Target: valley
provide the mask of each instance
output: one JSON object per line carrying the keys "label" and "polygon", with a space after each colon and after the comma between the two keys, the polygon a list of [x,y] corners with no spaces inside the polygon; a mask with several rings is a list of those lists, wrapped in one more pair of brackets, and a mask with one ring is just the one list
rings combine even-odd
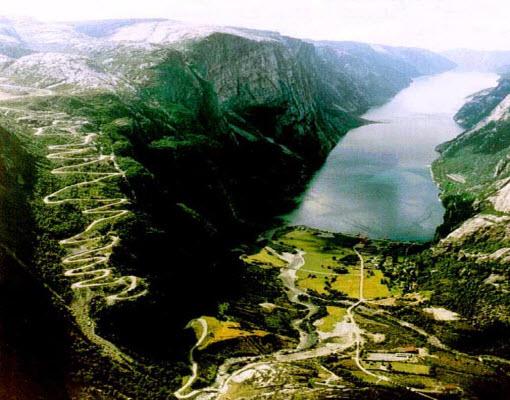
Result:
{"label": "valley", "polygon": [[[196,25],[161,19],[52,23],[7,18],[0,21],[0,257],[32,287],[25,303],[40,302],[44,318],[55,322],[55,330],[40,329],[48,350],[25,356],[7,393],[21,392],[20,400],[63,398],[71,400],[219,399],[503,399],[510,387],[508,340],[508,173],[508,82],[503,75],[496,87],[496,74],[450,71],[456,64],[428,50],[347,42],[299,40],[268,31]],[[23,388],[23,379],[35,380],[32,365],[52,366],[53,346],[59,368],[52,368],[32,387]],[[288,226],[279,218],[296,208],[313,210]],[[439,189],[429,177],[429,165],[437,155],[432,148],[447,139],[431,169]],[[466,95],[477,92],[455,116],[464,132],[451,120]],[[0,281],[8,294],[16,292],[15,278]],[[326,212],[316,206],[315,191],[329,208]],[[349,198],[352,187],[369,188]],[[25,326],[4,312],[6,321]],[[295,202],[309,184],[303,203]],[[62,338],[63,348],[48,336]],[[17,342],[7,334],[4,345]],[[20,306],[20,317],[31,314]]]}
{"label": "valley", "polygon": [[434,147],[461,134],[463,130],[452,118],[464,103],[466,97],[481,90],[496,86],[497,74],[465,72],[454,70],[415,79],[411,85],[397,94],[392,100],[382,106],[372,109],[362,116],[373,123],[351,130],[330,153],[324,165],[312,179],[298,207],[291,214],[284,217],[285,221],[292,225],[305,225],[329,231],[366,235],[372,238],[382,238],[406,241],[429,241],[433,239],[437,226],[442,223],[444,208],[438,200],[439,192],[431,176],[430,165],[439,156]]}
{"label": "valley", "polygon": [[[428,398],[435,399],[461,395],[470,398],[477,390],[471,386],[474,379],[509,383],[504,371],[508,366],[503,359],[494,362],[454,350],[443,342],[469,322],[452,318],[441,319],[429,313],[430,293],[408,291],[402,286],[393,287],[383,271],[411,269],[419,250],[416,245],[377,241],[328,233],[302,227],[282,229],[259,253],[244,257],[248,270],[261,269],[280,281],[287,296],[274,298],[258,295],[257,301],[264,301],[248,315],[242,311],[242,299],[230,305],[229,317],[241,322],[245,333],[232,331],[232,335],[203,346],[204,339],[209,335],[204,317],[200,318],[204,328],[198,329],[193,325],[199,339],[190,356],[200,360],[192,368],[198,372],[191,380],[205,380],[204,372],[209,370],[207,353],[219,355],[217,348],[227,349],[239,347],[241,341],[264,340],[256,336],[250,339],[249,332],[265,332],[265,336],[276,335],[268,324],[275,313],[288,314],[288,323],[300,334],[294,338],[294,347],[263,355],[228,358],[219,366],[216,378],[211,386],[193,390],[188,380],[176,394],[177,398],[215,399],[242,398],[247,399],[270,398],[357,398],[361,396],[396,396],[400,398]],[[317,281],[312,290],[309,280]],[[253,290],[246,295],[253,296]]]}

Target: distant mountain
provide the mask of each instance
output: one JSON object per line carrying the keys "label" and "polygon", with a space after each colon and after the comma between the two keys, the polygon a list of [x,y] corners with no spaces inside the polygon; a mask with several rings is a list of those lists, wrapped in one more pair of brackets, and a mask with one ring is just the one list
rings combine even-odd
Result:
{"label": "distant mountain", "polygon": [[453,50],[449,50],[441,53],[441,54],[455,63],[462,69],[499,72],[506,70],[510,67],[510,51],[482,51],[463,49],[457,49]]}
{"label": "distant mountain", "polygon": [[[406,47],[396,47],[377,44],[365,44],[353,42],[320,41],[315,43],[320,46],[335,48],[339,53],[346,53],[364,58],[371,61],[371,66],[385,66],[391,68],[398,67],[399,70],[417,75],[431,74],[455,67],[455,64],[442,56],[425,49]],[[392,60],[393,64],[389,61]]]}
{"label": "distant mountain", "polygon": [[166,19],[113,19],[111,20],[102,20],[92,21],[72,22],[70,23],[77,31],[91,37],[102,38],[110,36],[118,30],[124,27],[137,24],[148,24],[162,22]]}
{"label": "distant mountain", "polygon": [[[185,51],[201,41],[223,34],[224,39],[229,35],[268,47],[291,48],[300,43],[304,46],[307,42],[285,37],[276,32],[255,30],[243,28],[207,26],[160,19],[135,19],[58,23],[47,24],[25,18],[15,19],[2,18],[0,28],[0,68],[4,67],[3,76],[19,85],[31,85],[39,88],[73,86],[84,89],[94,87],[132,89],[150,75],[150,69],[163,61],[165,50]],[[410,48],[399,48],[350,42],[324,42],[311,42],[316,71],[323,73],[322,89],[339,99],[335,105],[344,111],[359,114],[375,104],[380,104],[410,83],[411,79],[420,75],[437,73],[454,67],[453,63],[438,55],[426,50]]]}
{"label": "distant mountain", "polygon": [[[240,266],[239,251],[275,222],[274,217],[286,211],[340,138],[350,129],[365,123],[360,117],[367,109],[390,98],[420,75],[445,71],[455,65],[439,55],[423,50],[338,42],[311,42],[283,36],[275,32],[228,27],[201,26],[166,20],[129,20],[47,24],[28,19],[1,19],[0,53],[0,135],[16,138],[0,149],[0,172],[8,187],[0,187],[0,215],[10,215],[0,230],[0,239],[52,292],[60,308],[74,322],[71,369],[74,398],[123,399],[168,399],[188,373],[190,335],[183,330],[190,319],[214,310],[234,293],[238,293],[244,269]],[[258,354],[281,343],[280,336],[270,335],[267,343],[246,342],[250,352]],[[10,209],[15,202],[29,208],[20,219]],[[26,165],[26,174],[15,174],[17,166]],[[208,380],[217,375],[212,368]],[[26,231],[33,233],[27,241]]]}
{"label": "distant mountain", "polygon": [[409,79],[422,75],[438,73],[455,67],[454,63],[438,55],[423,49],[394,47],[350,42],[318,41],[320,42],[312,42],[316,47],[319,54],[335,68],[340,69],[354,78],[353,82],[362,86],[360,91],[363,95],[372,97],[376,103],[382,103],[395,93],[393,88],[408,86]]}

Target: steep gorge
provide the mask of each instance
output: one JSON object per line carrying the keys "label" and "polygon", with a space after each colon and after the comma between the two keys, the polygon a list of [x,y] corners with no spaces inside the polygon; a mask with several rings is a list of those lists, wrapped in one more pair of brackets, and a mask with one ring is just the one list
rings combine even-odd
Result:
{"label": "steep gorge", "polygon": [[[2,91],[6,91],[1,122],[9,131],[4,133],[30,146],[27,155],[36,159],[22,163],[34,167],[33,176],[20,195],[19,204],[26,203],[32,232],[40,239],[33,254],[23,253],[36,274],[68,301],[91,299],[83,313],[96,325],[99,333],[142,361],[141,373],[130,374],[86,347],[79,341],[74,345],[79,366],[74,377],[85,387],[98,387],[115,394],[117,380],[124,383],[123,391],[133,397],[141,389],[154,398],[165,397],[185,370],[186,350],[191,339],[182,329],[191,317],[216,310],[218,302],[236,295],[240,288],[239,247],[273,224],[275,216],[292,206],[293,199],[341,136],[349,129],[365,122],[357,117],[371,106],[383,102],[408,84],[413,77],[452,68],[452,64],[439,56],[416,49],[379,48],[353,43],[311,43],[266,32],[213,32],[202,37],[176,43],[112,43],[110,29],[99,29],[92,37],[79,32],[69,42],[46,45],[39,36],[27,56],[10,51],[6,55],[13,58],[2,68]],[[40,200],[64,185],[49,173],[55,168],[47,159],[47,145],[33,137],[34,130],[48,125],[47,119],[58,114],[64,121],[85,120],[80,133],[98,132],[97,146],[106,154],[113,152],[128,182],[119,182],[119,187],[130,200],[130,216],[115,224],[122,244],[114,248],[108,263],[121,274],[141,276],[149,283],[149,294],[133,302],[124,302],[111,307],[91,289],[71,290],[72,281],[62,276],[62,251],[58,242],[82,231],[89,221],[75,205],[48,207]],[[19,222],[4,225],[17,231],[16,235],[5,235],[4,243],[18,235],[14,245],[25,243]],[[20,188],[20,179],[11,178],[7,186]],[[138,382],[145,373],[152,378],[142,385]],[[124,25],[112,28],[118,37]],[[105,194],[118,190],[104,186]],[[23,49],[31,43],[24,35]],[[127,26],[139,24],[132,20]]]}

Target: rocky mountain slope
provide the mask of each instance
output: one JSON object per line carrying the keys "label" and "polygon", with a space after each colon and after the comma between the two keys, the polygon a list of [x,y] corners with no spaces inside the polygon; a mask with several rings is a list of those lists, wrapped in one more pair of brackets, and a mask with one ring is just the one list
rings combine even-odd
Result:
{"label": "rocky mountain slope", "polygon": [[[312,43],[266,32],[235,28],[206,27],[159,20],[134,20],[49,24],[23,19],[4,19],[0,20],[0,123],[8,140],[17,141],[30,160],[30,178],[14,174],[9,158],[2,158],[2,167],[9,171],[7,196],[16,188],[16,202],[27,205],[25,225],[5,220],[3,245],[49,287],[69,320],[73,339],[70,398],[167,398],[186,372],[190,334],[182,329],[191,318],[215,309],[226,299],[239,293],[242,270],[236,249],[269,226],[275,216],[284,211],[344,132],[364,122],[358,117],[372,105],[379,104],[409,84],[413,77],[450,68],[454,65],[439,56],[417,49],[404,49],[349,43]],[[31,251],[22,251],[18,246],[23,237],[26,228],[34,238]],[[9,214],[8,201],[0,203],[3,215]],[[9,157],[9,146],[0,150]]]}
{"label": "rocky mountain slope", "polygon": [[[349,42],[333,42],[323,41],[314,43],[320,56],[335,68],[335,73],[347,74],[352,77],[351,83],[359,86],[357,91],[363,101],[360,107],[353,109],[360,112],[364,111],[370,105],[382,103],[394,94],[395,87],[404,87],[408,85],[410,77],[436,73],[454,67],[451,62],[436,54],[421,49],[401,48],[378,45],[372,45]],[[335,81],[334,76],[326,78],[334,85]],[[345,86],[345,82],[339,82],[337,88],[341,91],[341,85]]]}
{"label": "rocky mountain slope", "polygon": [[456,114],[455,119],[461,126],[467,129],[474,130],[476,125],[482,127],[491,121],[498,121],[503,115],[500,113],[505,113],[508,106],[508,96],[510,93],[510,82],[507,77],[503,77],[496,88],[490,88],[482,91],[471,96],[469,100]]}
{"label": "rocky mountain slope", "polygon": [[457,115],[457,121],[467,128],[466,132],[454,140],[441,146],[441,157],[432,167],[443,192],[442,198],[447,210],[445,224],[439,229],[443,237],[432,251],[436,265],[449,265],[440,273],[436,273],[437,278],[452,284],[444,286],[443,300],[452,304],[472,318],[475,323],[493,335],[492,343],[494,347],[503,346],[508,351],[505,340],[510,324],[510,297],[508,293],[508,266],[510,250],[508,233],[510,181],[509,157],[510,141],[510,84],[507,77],[502,76],[497,87],[474,95]]}

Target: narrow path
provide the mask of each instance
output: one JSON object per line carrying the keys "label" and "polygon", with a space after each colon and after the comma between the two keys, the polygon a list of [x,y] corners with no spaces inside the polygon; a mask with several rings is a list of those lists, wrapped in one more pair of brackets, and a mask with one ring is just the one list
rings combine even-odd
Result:
{"label": "narrow path", "polygon": [[[302,328],[303,322],[307,321],[318,311],[319,307],[312,303],[299,300],[300,295],[310,296],[296,286],[297,273],[305,265],[304,252],[299,250],[296,254],[286,253],[281,254],[273,252],[287,263],[287,267],[283,268],[279,276],[287,291],[289,301],[300,306],[306,307],[308,311],[304,317],[292,321],[292,326],[298,331],[300,338],[299,342],[294,350],[283,349],[268,355],[242,357],[227,359],[219,368],[215,383],[207,388],[194,390],[188,393],[184,394],[191,387],[193,382],[189,380],[173,394],[179,399],[193,399],[207,400],[220,398],[224,394],[228,392],[229,384],[250,370],[273,369],[275,365],[320,357],[325,357],[343,351],[352,346],[352,343],[336,347],[323,347],[313,348],[317,341],[316,331],[310,332]],[[197,380],[198,366],[192,356],[193,352],[202,342],[201,337],[190,351],[190,361],[193,380]],[[236,364],[244,365],[230,372]]]}
{"label": "narrow path", "polygon": [[[356,350],[354,359],[357,366],[361,371],[367,375],[377,379],[377,383],[381,381],[391,382],[397,386],[400,386],[393,381],[387,376],[375,374],[363,367],[360,357],[363,343],[362,344],[361,331],[354,318],[353,312],[356,307],[365,302],[364,295],[364,259],[355,246],[353,249],[360,261],[360,275],[359,298],[357,302],[350,306],[347,310],[347,315],[351,322],[351,323],[355,325],[355,340]],[[416,388],[404,386],[405,389],[431,400],[437,400],[437,399]]]}
{"label": "narrow path", "polygon": [[191,349],[189,353],[189,362],[190,360],[192,374],[191,375],[183,386],[174,392],[174,396],[179,399],[187,399],[192,398],[199,394],[202,391],[197,390],[184,394],[193,384],[196,380],[198,376],[198,363],[194,359],[194,352],[203,342],[206,338],[208,333],[208,325],[206,320],[202,318],[200,318],[191,321],[188,325],[187,328],[191,328],[193,323],[199,323],[201,327],[202,331],[200,336],[195,345]]}
{"label": "narrow path", "polygon": [[115,345],[97,334],[95,321],[90,318],[90,301],[100,287],[107,304],[139,298],[147,293],[146,286],[140,278],[133,276],[120,276],[108,265],[113,249],[120,242],[113,230],[115,222],[127,214],[128,210],[121,207],[129,203],[126,197],[111,198],[92,195],[87,191],[78,196],[80,188],[89,188],[97,193],[95,186],[106,183],[116,191],[116,184],[110,181],[114,179],[125,178],[123,171],[119,168],[113,155],[104,155],[96,140],[98,133],[84,133],[80,131],[87,121],[73,118],[63,112],[39,111],[0,106],[0,111],[10,120],[15,120],[17,124],[33,129],[35,138],[50,142],[47,146],[48,153],[46,157],[52,163],[61,164],[50,171],[53,176],[77,182],[59,189],[41,200],[49,207],[68,203],[77,205],[90,222],[84,231],[59,242],[68,252],[62,259],[62,265],[65,269],[64,276],[79,280],[71,285],[72,289],[88,290],[74,297],[70,305],[65,302],[65,307],[69,310],[82,334],[107,357],[127,368],[131,368],[135,361]]}
{"label": "narrow path", "polygon": [[[139,290],[140,279],[135,276],[114,277],[114,271],[107,266],[114,247],[121,241],[111,230],[115,221],[128,214],[128,210],[120,207],[130,202],[126,197],[87,197],[79,196],[79,189],[88,188],[113,178],[124,177],[124,173],[115,162],[115,155],[104,155],[95,142],[98,133],[79,134],[78,130],[84,122],[69,126],[69,121],[55,120],[49,126],[38,126],[34,136],[67,139],[70,143],[53,145],[49,145],[47,158],[55,162],[60,162],[65,165],[53,169],[51,173],[58,176],[77,177],[78,182],[64,187],[44,197],[43,202],[48,205],[75,204],[83,206],[82,215],[95,217],[83,231],[69,238],[60,241],[60,244],[68,249],[69,254],[62,259],[63,266],[72,267],[63,273],[67,277],[82,279],[72,284],[73,289],[105,287],[119,287],[116,293],[105,296],[107,303],[112,304],[118,301],[134,299],[147,293],[146,289]],[[108,233],[102,234],[98,229],[109,227]]]}
{"label": "narrow path", "polygon": [[124,206],[130,202],[125,196],[112,197],[97,195],[102,184],[114,185],[114,192],[119,190],[113,179],[125,179],[125,174],[119,167],[113,154],[105,155],[96,141],[98,133],[84,133],[79,131],[88,121],[74,119],[65,113],[27,110],[10,107],[0,107],[0,110],[10,117],[18,115],[15,122],[27,124],[35,130],[34,137],[56,142],[47,146],[48,151],[47,160],[61,164],[50,171],[52,175],[76,182],[59,189],[43,198],[44,205],[53,206],[67,204],[74,204],[81,208],[81,212],[90,222],[83,231],[59,242],[67,251],[67,255],[62,258],[62,265],[66,268],[63,276],[79,279],[71,285],[71,289],[102,289],[108,291],[103,295],[108,305],[116,302],[135,299],[146,294],[147,290],[143,281],[135,276],[119,276],[109,265],[113,248],[119,244],[120,240],[113,230],[115,223],[130,212]]}
{"label": "narrow path", "polygon": [[363,343],[362,342],[361,331],[358,325],[355,320],[353,310],[365,301],[364,296],[364,261],[363,257],[355,247],[353,249],[360,261],[360,269],[359,292],[359,297],[358,301],[350,306],[347,310],[347,317],[350,322],[354,327],[353,331],[354,333],[354,340],[356,348],[354,360],[358,368],[365,374],[375,378],[379,381],[391,381],[388,377],[381,375],[375,374],[363,367],[360,357]]}

